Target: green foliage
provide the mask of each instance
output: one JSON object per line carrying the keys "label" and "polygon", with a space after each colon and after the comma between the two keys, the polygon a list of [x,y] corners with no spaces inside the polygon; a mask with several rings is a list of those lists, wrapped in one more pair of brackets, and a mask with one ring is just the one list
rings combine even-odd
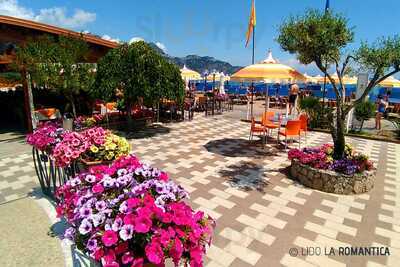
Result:
{"label": "green foliage", "polygon": [[[391,38],[382,38],[371,45],[365,42],[361,45],[360,49],[352,54],[345,56],[343,51],[354,39],[354,33],[352,28],[348,26],[348,21],[344,16],[330,11],[325,13],[317,10],[308,10],[302,15],[296,17],[292,16],[281,25],[279,31],[279,35],[277,39],[282,49],[296,55],[299,61],[304,64],[309,64],[314,63],[328,78],[333,87],[336,97],[337,108],[333,109],[331,113],[326,116],[330,119],[330,128],[334,144],[335,158],[342,158],[344,154],[345,144],[345,135],[344,137],[346,115],[355,105],[362,102],[368,94],[375,86],[388,77],[400,71],[400,39],[398,36]],[[371,79],[362,96],[353,103],[349,104],[345,103],[345,85],[341,82],[343,77],[352,67],[353,64],[361,69],[368,70]],[[335,68],[337,74],[340,82],[336,82],[328,72],[331,67]]]}
{"label": "green foliage", "polygon": [[34,82],[38,87],[52,89],[56,90],[67,98],[71,105],[74,116],[76,116],[75,102],[75,98],[80,92],[90,90],[94,81],[95,75],[93,71],[95,65],[86,63],[86,56],[88,52],[88,46],[86,42],[81,39],[69,37],[59,36],[57,40],[49,36],[44,36],[30,41],[25,45],[17,49],[17,62],[18,66],[26,69],[30,74]]}
{"label": "green foliage", "polygon": [[310,127],[312,128],[316,128],[320,126],[321,121],[321,117],[320,115],[322,114],[321,109],[322,111],[322,106],[318,98],[314,97],[304,97],[306,98],[301,98],[299,102],[299,107],[302,111],[306,112],[310,120]]}
{"label": "green foliage", "polygon": [[12,82],[16,82],[21,81],[21,77],[20,73],[16,72],[3,72],[5,73],[0,73],[0,78],[3,78],[7,80]]}
{"label": "green foliage", "polygon": [[162,98],[166,98],[175,100],[179,103],[183,103],[184,91],[184,84],[180,75],[180,71],[178,67],[168,61],[144,42],[142,41],[129,44],[124,44],[119,47],[109,51],[98,63],[97,78],[93,91],[97,97],[107,100],[115,98],[115,90],[118,88],[123,91],[125,105],[128,108],[142,97],[146,105],[154,105]]}
{"label": "green foliage", "polygon": [[396,36],[392,37],[382,37],[377,41],[371,44],[363,42],[360,47],[356,52],[356,57],[359,63],[364,70],[368,71],[374,75],[375,73],[380,76],[384,76],[388,72],[394,70],[399,70],[400,66],[400,36]]}
{"label": "green foliage", "polygon": [[342,15],[330,12],[324,13],[318,10],[311,9],[301,16],[292,16],[280,26],[279,35],[277,39],[283,50],[296,54],[299,61],[305,65],[315,62],[323,64],[326,60],[330,63],[341,60],[341,50],[354,40],[354,33],[352,29],[348,27],[348,20]]}
{"label": "green foliage", "polygon": [[354,114],[356,119],[360,121],[364,121],[369,119],[373,117],[375,114],[376,107],[374,103],[368,101],[357,104],[355,107]]}

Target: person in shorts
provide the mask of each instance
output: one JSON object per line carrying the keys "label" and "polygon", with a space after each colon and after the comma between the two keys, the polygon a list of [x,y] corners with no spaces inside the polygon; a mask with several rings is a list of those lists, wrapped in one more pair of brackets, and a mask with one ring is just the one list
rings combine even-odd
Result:
{"label": "person in shorts", "polygon": [[299,91],[299,86],[296,84],[292,84],[290,88],[289,95],[289,115],[291,115],[294,107],[296,107],[295,106]]}
{"label": "person in shorts", "polygon": [[388,104],[387,103],[382,96],[383,95],[379,95],[376,102],[377,108],[377,110],[375,122],[375,127],[377,130],[381,130],[381,122],[382,118],[386,111],[386,109]]}

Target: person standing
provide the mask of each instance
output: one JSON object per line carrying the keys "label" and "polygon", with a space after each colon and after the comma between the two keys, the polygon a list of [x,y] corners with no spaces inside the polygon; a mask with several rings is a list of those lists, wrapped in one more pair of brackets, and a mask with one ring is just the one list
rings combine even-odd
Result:
{"label": "person standing", "polygon": [[375,127],[377,130],[381,130],[381,122],[382,118],[386,111],[387,105],[388,105],[386,101],[383,99],[382,95],[379,95],[376,102],[377,108],[376,118],[375,123]]}
{"label": "person standing", "polygon": [[299,90],[299,86],[296,84],[292,84],[290,88],[289,95],[289,115],[292,115],[293,108],[295,107],[297,98],[298,96]]}

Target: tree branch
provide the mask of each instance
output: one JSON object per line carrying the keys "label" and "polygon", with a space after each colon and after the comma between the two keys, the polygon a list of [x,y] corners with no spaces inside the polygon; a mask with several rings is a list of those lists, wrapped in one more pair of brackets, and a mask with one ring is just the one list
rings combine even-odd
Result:
{"label": "tree branch", "polygon": [[356,105],[362,102],[372,89],[377,85],[389,77],[397,73],[398,72],[400,72],[400,68],[395,68],[394,70],[379,78],[379,72],[377,69],[373,77],[366,88],[361,97],[356,100],[350,105],[349,105],[345,111],[345,115],[346,114]]}

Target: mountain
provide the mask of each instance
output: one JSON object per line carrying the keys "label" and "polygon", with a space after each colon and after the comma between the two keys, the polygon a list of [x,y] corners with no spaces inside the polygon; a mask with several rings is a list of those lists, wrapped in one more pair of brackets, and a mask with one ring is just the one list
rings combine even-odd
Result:
{"label": "mountain", "polygon": [[215,58],[207,56],[190,55],[183,57],[174,57],[167,54],[154,43],[149,43],[150,46],[159,53],[177,65],[181,68],[185,65],[188,68],[196,71],[201,74],[207,69],[209,72],[215,69],[215,70],[219,72],[223,72],[226,74],[230,75],[236,72],[243,67],[239,66],[234,66],[227,62],[215,59]]}

